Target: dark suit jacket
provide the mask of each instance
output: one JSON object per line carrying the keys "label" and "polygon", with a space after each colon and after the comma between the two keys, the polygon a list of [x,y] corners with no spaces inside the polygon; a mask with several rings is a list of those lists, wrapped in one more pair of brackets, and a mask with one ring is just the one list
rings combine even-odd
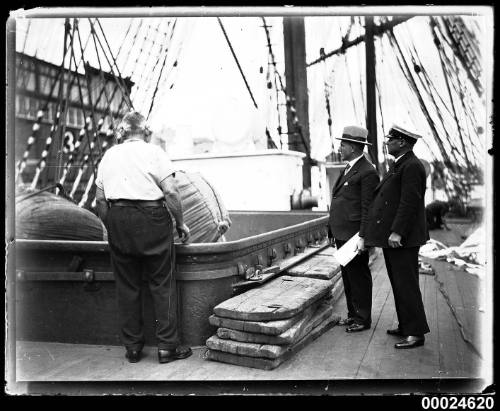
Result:
{"label": "dark suit jacket", "polygon": [[388,172],[376,188],[373,203],[370,209],[370,213],[365,236],[365,245],[388,248],[388,238],[392,232],[402,235],[402,245],[407,248],[423,245],[429,238],[426,221],[424,196],[426,187],[426,176],[424,166],[411,150],[403,156],[394,166],[394,170]]}
{"label": "dark suit jacket", "polygon": [[373,192],[379,181],[379,177],[376,170],[372,164],[363,156],[353,166],[346,175],[342,173],[337,180],[332,192],[332,198],[330,210],[329,227],[332,237],[345,241],[349,239],[359,231],[361,237],[364,237],[368,214],[368,210],[373,197]]}

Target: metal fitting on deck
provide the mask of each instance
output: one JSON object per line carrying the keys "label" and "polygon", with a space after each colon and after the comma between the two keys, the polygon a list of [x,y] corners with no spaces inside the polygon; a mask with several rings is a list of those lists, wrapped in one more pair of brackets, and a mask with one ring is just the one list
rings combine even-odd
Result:
{"label": "metal fitting on deck", "polygon": [[318,206],[318,196],[312,196],[310,189],[302,189],[299,193],[293,192],[290,198],[291,200],[291,210],[302,209],[310,209]]}

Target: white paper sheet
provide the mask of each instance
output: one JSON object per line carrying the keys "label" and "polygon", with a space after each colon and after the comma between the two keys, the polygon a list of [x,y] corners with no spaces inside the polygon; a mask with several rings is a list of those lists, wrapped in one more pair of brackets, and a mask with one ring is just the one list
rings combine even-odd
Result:
{"label": "white paper sheet", "polygon": [[342,266],[346,266],[357,254],[357,243],[360,238],[358,233],[357,233],[347,241],[344,245],[334,252],[334,256],[337,260]]}

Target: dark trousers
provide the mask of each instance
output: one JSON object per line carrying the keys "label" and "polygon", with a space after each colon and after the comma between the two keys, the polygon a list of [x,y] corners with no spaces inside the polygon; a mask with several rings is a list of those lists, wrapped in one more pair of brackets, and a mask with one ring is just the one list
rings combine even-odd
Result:
{"label": "dark trousers", "polygon": [[174,276],[175,256],[173,240],[173,224],[168,210],[163,206],[146,207],[139,205],[131,206],[112,206],[108,211],[106,222],[111,259],[116,285],[119,315],[121,340],[127,349],[142,349],[144,342],[142,310],[143,305],[141,293],[143,278],[147,279],[153,300],[156,319],[156,336],[159,349],[173,349],[179,345],[177,326],[177,297],[176,282]]}
{"label": "dark trousers", "polygon": [[[341,267],[342,276],[348,312],[348,317],[353,318],[356,323],[371,327],[372,290],[372,276],[368,265],[369,261],[369,253],[366,251],[361,254],[356,256],[345,267]],[[337,249],[346,243],[346,241],[335,239]]]}
{"label": "dark trousers", "polygon": [[401,332],[405,335],[422,335],[429,332],[429,329],[425,313],[419,285],[418,253],[419,247],[412,247],[410,248],[383,248],[383,252],[386,266],[393,292],[397,316]]}

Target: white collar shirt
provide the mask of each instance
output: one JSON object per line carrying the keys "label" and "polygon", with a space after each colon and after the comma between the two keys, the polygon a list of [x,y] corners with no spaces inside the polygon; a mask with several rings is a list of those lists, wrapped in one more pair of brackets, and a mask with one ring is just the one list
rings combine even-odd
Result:
{"label": "white collar shirt", "polygon": [[401,155],[396,158],[395,159],[394,161],[395,163],[399,161],[406,153],[405,153]]}
{"label": "white collar shirt", "polygon": [[164,195],[160,186],[161,181],[174,173],[173,163],[160,147],[142,140],[127,140],[121,144],[111,147],[104,155],[99,165],[95,185],[102,189],[107,200],[127,199],[132,200],[153,200],[162,199]]}
{"label": "white collar shirt", "polygon": [[346,171],[348,172],[360,158],[364,156],[363,155],[362,153],[361,155],[352,160],[347,163],[349,166],[348,170]]}

